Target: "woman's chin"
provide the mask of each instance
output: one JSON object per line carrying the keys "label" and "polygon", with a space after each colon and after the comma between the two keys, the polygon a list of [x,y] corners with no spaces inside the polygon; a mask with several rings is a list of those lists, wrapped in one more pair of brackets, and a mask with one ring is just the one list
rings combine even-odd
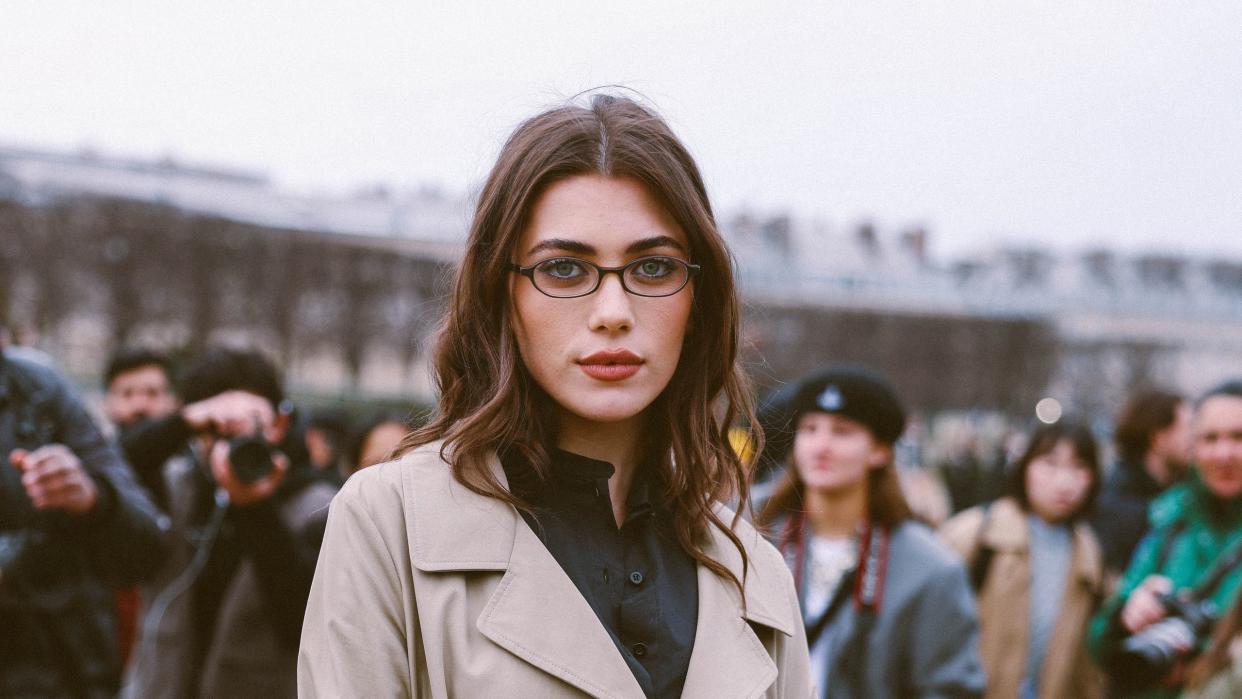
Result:
{"label": "woman's chin", "polygon": [[602,424],[611,424],[625,422],[633,419],[645,411],[652,401],[633,400],[621,401],[614,400],[599,403],[579,402],[569,405],[562,404],[561,407],[577,419],[584,422]]}
{"label": "woman's chin", "polygon": [[807,480],[806,484],[809,489],[816,490],[827,495],[836,495],[853,489],[858,484],[859,480],[834,475],[832,476],[824,476],[817,478]]}

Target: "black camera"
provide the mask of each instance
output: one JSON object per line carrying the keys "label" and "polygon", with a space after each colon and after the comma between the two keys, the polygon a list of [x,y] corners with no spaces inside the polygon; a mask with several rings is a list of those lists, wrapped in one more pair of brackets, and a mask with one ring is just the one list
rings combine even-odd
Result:
{"label": "black camera", "polygon": [[1112,678],[1122,689],[1136,689],[1154,686],[1168,676],[1180,661],[1191,658],[1198,652],[1202,640],[1210,634],[1217,619],[1217,610],[1211,602],[1181,598],[1171,595],[1157,595],[1168,614],[1165,618],[1126,638],[1111,664]]}
{"label": "black camera", "polygon": [[229,441],[229,460],[234,474],[239,481],[248,484],[253,483],[271,474],[275,468],[273,460],[275,448],[266,442],[261,435],[247,435],[234,438]]}

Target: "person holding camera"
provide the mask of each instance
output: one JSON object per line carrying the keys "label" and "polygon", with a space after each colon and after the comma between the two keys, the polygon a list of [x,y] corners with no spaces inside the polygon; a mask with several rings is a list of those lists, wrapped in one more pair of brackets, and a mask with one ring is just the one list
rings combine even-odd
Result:
{"label": "person holding camera", "polygon": [[1087,641],[1093,655],[1108,671],[1122,696],[1147,697],[1173,697],[1182,689],[1190,661],[1206,646],[1218,615],[1232,602],[1242,585],[1242,380],[1228,382],[1209,391],[1198,403],[1194,419],[1194,474],[1155,500],[1150,511],[1151,533],[1142,541],[1121,582],[1118,594],[1104,605],[1093,621]]}
{"label": "person holding camera", "polygon": [[185,406],[177,413],[144,426],[127,437],[124,444],[146,483],[153,485],[172,522],[176,545],[143,597],[146,604],[140,641],[126,682],[128,697],[275,697],[295,695],[296,656],[302,619],[330,501],[336,489],[315,475],[296,436],[290,434],[291,415],[275,367],[256,351],[211,348],[187,368],[181,385]]}
{"label": "person holding camera", "polygon": [[161,527],[159,515],[113,447],[102,436],[66,381],[50,367],[0,353],[0,513],[0,696],[113,697],[121,678],[111,587],[132,584],[157,569],[166,533]]}

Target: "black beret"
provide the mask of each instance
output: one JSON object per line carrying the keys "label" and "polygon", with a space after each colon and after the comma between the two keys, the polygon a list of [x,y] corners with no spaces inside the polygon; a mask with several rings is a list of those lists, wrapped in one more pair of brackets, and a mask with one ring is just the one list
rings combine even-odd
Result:
{"label": "black beret", "polygon": [[799,381],[790,406],[790,426],[795,429],[799,419],[808,412],[820,412],[847,417],[865,426],[879,442],[892,446],[900,437],[905,429],[906,417],[905,412],[892,386],[881,375],[862,367],[851,365],[835,365],[817,371]]}

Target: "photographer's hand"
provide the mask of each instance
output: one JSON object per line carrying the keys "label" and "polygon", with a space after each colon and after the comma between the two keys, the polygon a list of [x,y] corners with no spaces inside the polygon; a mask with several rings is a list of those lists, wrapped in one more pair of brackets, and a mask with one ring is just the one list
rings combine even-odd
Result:
{"label": "photographer's hand", "polygon": [[76,455],[63,445],[55,444],[45,446],[30,452],[20,449],[13,450],[9,456],[10,462],[22,472],[22,484],[37,510],[61,510],[75,514],[85,514],[94,507],[99,497],[98,488]]}
{"label": "photographer's hand", "polygon": [[1171,593],[1172,589],[1172,581],[1167,577],[1152,575],[1143,580],[1128,598],[1121,614],[1121,622],[1125,629],[1131,633],[1136,633],[1151,624],[1163,619],[1167,614],[1166,606],[1159,600],[1158,595]]}
{"label": "photographer's hand", "polygon": [[185,406],[181,410],[181,416],[194,432],[208,432],[219,436],[230,437],[250,432],[256,423],[266,425],[274,420],[274,411],[270,403],[264,398],[244,390],[231,390]]}
{"label": "photographer's hand", "polygon": [[229,443],[225,440],[216,440],[211,449],[209,459],[212,473],[218,485],[225,490],[232,504],[242,507],[249,506],[267,499],[274,493],[282,481],[289,468],[289,460],[282,452],[274,452],[272,458],[273,469],[270,474],[253,482],[247,483],[237,478],[229,461]]}

